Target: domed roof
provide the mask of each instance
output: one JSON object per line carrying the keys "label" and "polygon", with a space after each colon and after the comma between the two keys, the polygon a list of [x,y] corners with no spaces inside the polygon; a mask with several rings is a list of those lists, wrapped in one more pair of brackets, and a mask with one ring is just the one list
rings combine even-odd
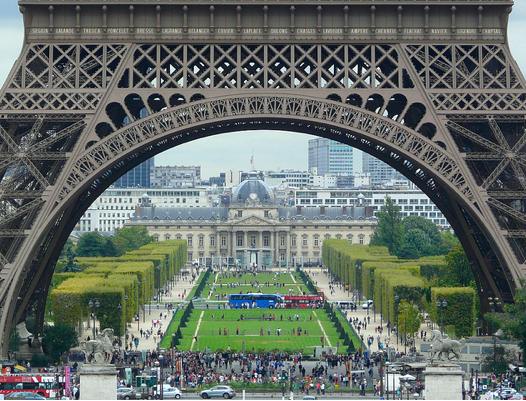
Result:
{"label": "domed roof", "polygon": [[252,177],[240,183],[234,190],[232,196],[232,201],[235,203],[243,203],[248,200],[253,201],[258,201],[262,203],[270,203],[274,202],[274,195],[272,189],[263,181]]}

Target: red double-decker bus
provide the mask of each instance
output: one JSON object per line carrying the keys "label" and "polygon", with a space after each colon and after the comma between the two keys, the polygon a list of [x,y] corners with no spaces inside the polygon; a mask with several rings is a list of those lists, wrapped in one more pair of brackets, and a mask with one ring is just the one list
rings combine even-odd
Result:
{"label": "red double-decker bus", "polygon": [[325,300],[323,293],[319,293],[316,295],[288,295],[284,296],[285,308],[293,309],[294,308],[306,309],[309,308],[322,308]]}
{"label": "red double-decker bus", "polygon": [[57,383],[55,375],[51,374],[47,375],[43,374],[4,374],[0,376],[0,394],[6,395],[11,393],[22,392],[26,392],[35,393],[47,398],[55,398],[60,389],[63,385],[63,377],[59,377],[59,383]]}

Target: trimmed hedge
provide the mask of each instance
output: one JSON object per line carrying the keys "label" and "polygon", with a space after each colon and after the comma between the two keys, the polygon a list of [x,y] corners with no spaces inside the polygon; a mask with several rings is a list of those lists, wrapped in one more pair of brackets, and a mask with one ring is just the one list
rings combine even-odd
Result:
{"label": "trimmed hedge", "polygon": [[[431,290],[431,309],[430,313],[433,320],[445,327],[450,326],[454,328],[454,333],[457,338],[472,336],[474,332],[475,316],[475,290],[470,287],[433,287]],[[447,306],[443,312],[439,311],[437,307],[437,300],[447,300]]]}
{"label": "trimmed hedge", "polygon": [[362,291],[362,274],[357,274],[362,267],[364,262],[371,261],[388,261],[398,259],[389,254],[387,247],[379,246],[372,246],[356,245],[350,244],[347,240],[329,239],[323,241],[322,248],[322,260],[324,265],[345,285],[357,290]]}
{"label": "trimmed hedge", "polygon": [[89,317],[91,312],[88,306],[89,299],[98,299],[101,306],[95,312],[102,328],[110,327],[114,329],[116,335],[123,335],[126,322],[132,321],[140,305],[146,303],[155,294],[156,284],[164,285],[176,274],[180,271],[186,262],[187,254],[187,248],[186,241],[175,240],[145,245],[139,249],[128,253],[118,258],[94,257],[76,259],[83,269],[82,273],[63,273],[55,274],[53,278],[53,289],[51,293],[51,310],[55,322],[63,322],[75,325]]}

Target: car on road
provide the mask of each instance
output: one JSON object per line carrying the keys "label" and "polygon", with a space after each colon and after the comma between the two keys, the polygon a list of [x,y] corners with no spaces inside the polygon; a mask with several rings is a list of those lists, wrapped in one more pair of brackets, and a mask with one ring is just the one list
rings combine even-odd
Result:
{"label": "car on road", "polygon": [[222,385],[218,385],[206,390],[200,392],[200,397],[204,399],[215,398],[219,398],[230,399],[234,398],[236,394],[234,390],[229,386]]}
{"label": "car on road", "polygon": [[506,400],[511,399],[517,392],[515,389],[511,388],[502,388],[498,393],[501,399]]}
{"label": "car on road", "polygon": [[[178,388],[170,386],[171,385],[165,384],[164,384],[162,389],[163,393],[163,399],[179,399],[182,397],[182,393]],[[160,390],[158,387],[156,398],[160,398]]]}
{"label": "car on road", "polygon": [[120,387],[118,388],[117,389],[117,399],[120,400],[127,400],[138,399],[137,394],[134,388],[128,387]]}
{"label": "car on road", "polygon": [[4,399],[7,400],[46,400],[46,398],[36,393],[28,392],[12,392],[14,393],[7,394]]}
{"label": "car on road", "polygon": [[365,301],[362,305],[362,309],[367,309],[371,308],[373,304],[373,300],[369,300]]}

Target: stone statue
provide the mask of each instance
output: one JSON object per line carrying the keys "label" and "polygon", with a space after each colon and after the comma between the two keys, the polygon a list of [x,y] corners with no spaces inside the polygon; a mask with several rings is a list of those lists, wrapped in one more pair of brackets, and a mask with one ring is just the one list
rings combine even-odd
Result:
{"label": "stone statue", "polygon": [[440,330],[432,330],[431,345],[431,354],[430,359],[432,363],[436,355],[440,361],[445,358],[447,360],[460,359],[460,350],[463,344],[463,340],[460,341],[449,339],[447,335],[443,335]]}
{"label": "stone statue", "polygon": [[86,362],[92,364],[99,364],[110,363],[112,358],[113,352],[116,348],[114,345],[114,330],[110,328],[106,328],[97,335],[95,339],[89,341],[81,342],[80,348],[84,353],[86,358]]}

